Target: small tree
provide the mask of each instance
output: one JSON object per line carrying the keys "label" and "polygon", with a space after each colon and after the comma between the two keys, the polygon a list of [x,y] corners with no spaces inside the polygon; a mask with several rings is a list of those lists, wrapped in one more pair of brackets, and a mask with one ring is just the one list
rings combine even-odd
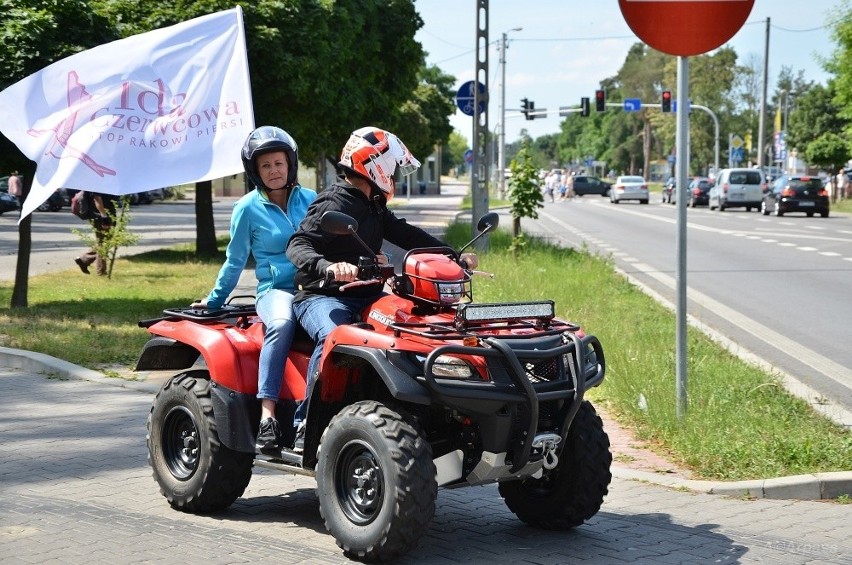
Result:
{"label": "small tree", "polygon": [[84,243],[95,251],[107,264],[107,276],[110,280],[118,248],[122,246],[130,246],[138,242],[140,236],[129,231],[128,227],[131,217],[129,210],[129,198],[122,198],[122,207],[114,214],[108,209],[107,213],[111,221],[110,225],[99,242],[93,223],[91,231],[83,231],[75,228],[71,229]]}
{"label": "small tree", "polygon": [[819,167],[823,168],[829,173],[832,190],[832,201],[836,203],[837,197],[837,185],[835,173],[850,159],[850,147],[846,140],[839,135],[834,133],[824,133],[808,144],[805,151],[805,156],[808,162]]}
{"label": "small tree", "polygon": [[533,219],[538,219],[537,209],[543,208],[544,199],[540,187],[539,172],[532,159],[529,140],[524,140],[519,151],[511,162],[510,167],[512,175],[509,185],[510,187],[509,198],[511,205],[510,211],[513,218],[513,247],[523,244],[520,227],[520,220],[525,217]]}

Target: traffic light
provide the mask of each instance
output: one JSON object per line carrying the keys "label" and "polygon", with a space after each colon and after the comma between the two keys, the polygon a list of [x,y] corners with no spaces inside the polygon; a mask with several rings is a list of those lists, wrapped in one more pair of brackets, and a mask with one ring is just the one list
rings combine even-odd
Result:
{"label": "traffic light", "polygon": [[529,101],[528,104],[528,108],[527,119],[530,120],[534,120],[536,117],[534,113],[535,110],[534,101]]}
{"label": "traffic light", "polygon": [[601,112],[605,111],[606,103],[606,95],[604,90],[596,90],[595,95],[596,112]]}
{"label": "traffic light", "polygon": [[582,97],[580,105],[581,111],[581,116],[586,117],[590,116],[590,101],[588,97]]}
{"label": "traffic light", "polygon": [[522,102],[521,107],[521,111],[525,117],[525,119],[529,120],[529,100],[526,98],[522,98],[521,101]]}
{"label": "traffic light", "polygon": [[672,112],[672,96],[671,91],[663,91],[661,99],[661,108],[662,112]]}

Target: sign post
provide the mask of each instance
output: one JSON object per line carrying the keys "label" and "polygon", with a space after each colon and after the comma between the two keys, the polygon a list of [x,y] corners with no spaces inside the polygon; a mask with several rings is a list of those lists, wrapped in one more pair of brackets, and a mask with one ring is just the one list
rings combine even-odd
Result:
{"label": "sign post", "polygon": [[[677,57],[677,98],[688,102],[676,110],[676,186],[679,191],[686,186],[689,158],[687,137],[689,112],[688,73],[688,56],[702,54],[721,46],[735,35],[745,22],[753,8],[754,0],[619,0],[619,5],[626,22],[636,35],[652,48]],[[687,374],[686,367],[687,321],[686,222],[687,198],[677,198],[677,288],[676,311],[676,387],[677,415],[680,419],[687,413]]]}

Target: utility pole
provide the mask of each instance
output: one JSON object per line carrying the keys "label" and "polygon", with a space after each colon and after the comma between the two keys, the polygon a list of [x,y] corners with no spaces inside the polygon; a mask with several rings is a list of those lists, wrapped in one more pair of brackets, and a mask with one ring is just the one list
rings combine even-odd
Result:
{"label": "utility pole", "polygon": [[[505,102],[506,64],[507,32],[503,32],[500,50],[501,79],[499,139],[498,152],[498,181],[499,191],[501,198],[505,197],[505,117],[506,109]],[[509,31],[522,31],[521,27],[510,29]]]}
{"label": "utility pole", "polygon": [[765,126],[766,103],[768,84],[768,68],[769,48],[770,26],[770,18],[767,17],[766,21],[765,44],[765,49],[763,69],[762,95],[761,99],[759,119],[758,146],[757,164],[762,171],[764,164]]}
{"label": "utility pole", "polygon": [[[484,93],[480,93],[479,88],[474,88],[474,113],[472,142],[473,164],[471,175],[472,223],[472,233],[477,236],[476,227],[478,219],[489,211],[488,172],[489,168],[487,147],[488,133],[488,124],[487,113],[489,92],[488,73],[488,0],[477,0],[476,12],[476,81],[485,86]],[[488,246],[487,235],[476,241],[475,247],[481,251],[486,250]],[[480,101],[484,102],[482,111],[480,111]]]}

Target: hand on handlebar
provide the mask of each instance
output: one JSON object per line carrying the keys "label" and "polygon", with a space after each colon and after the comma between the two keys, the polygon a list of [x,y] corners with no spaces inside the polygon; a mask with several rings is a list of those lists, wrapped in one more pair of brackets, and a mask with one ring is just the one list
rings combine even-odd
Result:
{"label": "hand on handlebar", "polygon": [[190,308],[197,309],[206,309],[207,307],[207,301],[206,299],[202,299],[191,303]]}
{"label": "hand on handlebar", "polygon": [[331,265],[326,269],[327,277],[333,280],[341,282],[351,282],[356,280],[358,275],[358,266],[344,262],[339,262]]}

